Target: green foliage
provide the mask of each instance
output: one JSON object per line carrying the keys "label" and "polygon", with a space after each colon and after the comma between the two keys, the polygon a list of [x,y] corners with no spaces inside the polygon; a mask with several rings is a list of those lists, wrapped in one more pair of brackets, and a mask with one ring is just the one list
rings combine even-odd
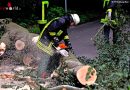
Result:
{"label": "green foliage", "polygon": [[34,26],[30,27],[29,32],[32,33],[40,33],[40,28],[36,25],[32,25]]}
{"label": "green foliage", "polygon": [[65,13],[64,9],[62,7],[54,6],[52,8],[51,6],[49,10],[48,11],[47,17],[48,15],[47,19],[48,17],[48,20],[50,20],[57,17],[63,16]]}
{"label": "green foliage", "polygon": [[24,19],[22,19],[18,18],[15,22],[24,27],[27,28],[35,24],[36,24],[36,20],[35,22],[32,18]]}
{"label": "green foliage", "polygon": [[[123,46],[117,45],[105,45],[104,43],[104,47],[98,49],[99,53],[99,57],[97,59],[94,63],[93,65],[96,69],[98,73],[98,78],[97,82],[99,85],[103,85],[101,87],[105,88],[106,89],[110,88],[110,90],[122,89],[126,89],[126,87],[127,87],[129,83],[129,79],[127,79],[129,76],[129,57],[127,48]],[[97,86],[98,88],[101,86]]]}
{"label": "green foliage", "polygon": [[[16,20],[14,21],[23,27],[27,28],[29,31],[29,32],[34,33],[40,33],[40,30],[38,26],[37,20],[34,20],[35,17],[38,17],[34,15],[32,11],[31,15],[32,13],[31,17],[26,19],[25,17],[25,19],[21,18],[19,18]],[[52,7],[48,10],[47,19],[49,21],[53,19],[54,18],[62,16],[65,14],[64,9],[62,7],[54,6]]]}
{"label": "green foliage", "polygon": [[[130,80],[130,42],[130,34],[128,30],[126,29],[130,28],[129,21],[127,19],[129,19],[125,17],[126,19],[129,22],[123,23],[125,22],[120,22],[120,25],[123,25],[118,27],[118,39],[116,44],[113,44],[111,41],[108,45],[108,43],[105,43],[104,37],[101,32],[99,36],[98,34],[97,37],[95,39],[95,44],[97,48],[98,53],[98,57],[97,57],[93,60],[85,59],[85,57],[79,58],[83,63],[88,64],[95,68],[97,72],[97,78],[96,83],[99,85],[97,85],[92,89],[95,90],[129,90]],[[84,60],[89,60],[87,61],[82,61]],[[129,27],[126,27],[127,26]]]}
{"label": "green foliage", "polygon": [[26,23],[22,22],[18,24],[21,26],[27,28],[28,26]]}
{"label": "green foliage", "polygon": [[[67,69],[67,65],[66,64],[62,64],[62,67],[57,71],[60,77],[57,78],[58,84],[59,85],[68,85],[75,86],[80,83],[77,81],[76,77],[73,72],[68,71]],[[67,70],[66,72],[64,71]]]}
{"label": "green foliage", "polygon": [[91,79],[90,74],[90,72],[92,76],[93,75],[93,71],[92,73],[93,67],[89,67],[88,70],[88,72],[86,76],[86,80],[87,82],[90,77]]}
{"label": "green foliage", "polygon": [[[37,24],[37,20],[36,20],[38,16],[37,17],[35,13],[37,12],[36,10],[36,6],[35,8],[36,4],[36,1],[32,0],[33,1],[27,1],[27,2],[24,0],[20,0],[21,4],[20,5],[18,4],[19,6],[23,8],[28,7],[28,8],[25,12],[23,11],[22,13],[22,10],[19,14],[21,15],[15,15],[13,16],[18,18],[13,20],[14,21],[20,25],[28,29],[29,29],[30,32],[35,33],[39,33],[39,28],[36,27],[38,23]],[[60,6],[53,5],[52,7],[51,5],[47,12],[47,21],[49,21],[53,19],[53,18],[60,17],[66,14],[64,8],[62,7],[58,7]],[[95,17],[96,19],[97,14],[94,12],[85,12],[85,13],[78,11],[74,10],[70,10],[69,8],[68,13],[75,13],[79,14],[79,16],[81,20],[80,19],[80,24],[93,20]],[[16,4],[19,2],[15,1],[14,0],[14,4]]]}
{"label": "green foliage", "polygon": [[92,21],[97,19],[99,14],[99,13],[91,11],[87,11],[87,12],[82,13],[84,12],[76,12],[79,14],[80,18],[80,24]]}
{"label": "green foliage", "polygon": [[[70,13],[75,13],[79,14],[80,20],[80,24],[90,21],[95,18],[96,18],[97,14],[94,12],[90,12],[82,13],[78,11],[72,10],[69,9],[67,13],[72,14]],[[65,12],[63,7],[54,6],[52,7],[48,10],[48,20],[50,20],[56,17],[59,17],[65,15]]]}
{"label": "green foliage", "polygon": [[130,90],[130,84],[128,87],[128,90]]}
{"label": "green foliage", "polygon": [[79,23],[83,23],[89,21],[89,18],[85,15],[80,15],[80,18],[81,22]]}
{"label": "green foliage", "polygon": [[15,21],[17,23],[21,26],[25,28],[27,28],[30,33],[40,33],[40,30],[36,21],[34,20],[33,19],[34,15],[32,13],[32,17],[31,17],[28,19],[20,19],[20,18]]}

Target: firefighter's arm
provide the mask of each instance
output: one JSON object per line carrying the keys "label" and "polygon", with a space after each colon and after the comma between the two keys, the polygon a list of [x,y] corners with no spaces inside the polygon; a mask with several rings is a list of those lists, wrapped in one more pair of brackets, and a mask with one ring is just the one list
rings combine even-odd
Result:
{"label": "firefighter's arm", "polygon": [[56,47],[58,46],[59,40],[57,36],[56,37],[56,32],[49,32],[49,35],[53,42]]}
{"label": "firefighter's arm", "polygon": [[52,30],[50,31],[49,31],[49,35],[52,39],[53,40],[55,45],[58,46],[59,40],[57,36],[57,33],[52,31],[53,30],[56,29],[57,29],[62,26],[63,26],[65,22],[64,18],[63,21],[60,17],[59,19],[53,22],[48,28],[49,29],[47,30]]}
{"label": "firefighter's arm", "polygon": [[114,0],[111,0],[107,10],[106,12],[107,12],[108,19],[112,20],[111,19],[112,11],[113,7],[114,9],[116,5],[114,2]]}
{"label": "firefighter's arm", "polygon": [[112,10],[112,8],[108,8],[110,9],[107,9],[107,17],[110,21],[111,20]]}

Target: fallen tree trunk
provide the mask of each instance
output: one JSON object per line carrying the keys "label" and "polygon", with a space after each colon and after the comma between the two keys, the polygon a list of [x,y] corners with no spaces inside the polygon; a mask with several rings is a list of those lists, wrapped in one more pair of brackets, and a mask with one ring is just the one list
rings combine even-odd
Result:
{"label": "fallen tree trunk", "polygon": [[[10,61],[11,60],[16,61],[14,62],[19,62],[27,66],[30,66],[37,67],[37,64],[39,64],[39,61],[44,60],[42,61],[46,63],[47,60],[46,59],[45,53],[38,48],[35,43],[32,42],[33,37],[38,36],[37,34],[29,33],[28,30],[12,22],[8,24],[7,23],[5,31],[6,30],[5,34],[1,37],[0,42],[1,44],[1,42],[5,43],[6,47],[5,53],[1,56],[0,57],[1,59],[6,60],[8,57]],[[79,62],[79,61],[76,57],[76,56],[70,53],[69,57],[65,57],[61,58],[60,62],[61,62],[60,66],[56,69],[59,70],[65,66],[62,65],[68,65],[63,69],[64,73],[68,73],[66,72],[70,71],[75,74],[77,79],[78,79],[81,84],[86,85],[86,84],[91,85],[87,83],[85,83],[89,81],[89,78],[86,82],[86,79],[87,71],[84,72],[84,70],[80,72],[79,70],[83,67],[86,66]],[[64,86],[55,87],[60,89],[60,88],[68,90],[79,90],[77,89],[69,88],[71,87],[66,85]],[[83,78],[78,75],[77,77],[77,73],[78,73],[82,75],[83,73],[84,77],[85,78]],[[54,57],[53,62],[56,61],[57,64],[57,62],[55,58]],[[51,74],[52,78],[56,76]],[[96,75],[96,71],[95,73],[92,75]],[[49,87],[52,87],[51,83]],[[58,76],[57,74],[57,77],[60,77],[60,75]],[[55,62],[54,64],[52,64],[54,67]],[[50,66],[52,65],[49,66],[52,68],[54,68]],[[87,70],[89,69],[87,68],[86,68]],[[52,89],[53,90],[56,88]],[[91,72],[90,74],[92,74]],[[90,76],[89,74],[88,76]],[[83,84],[82,82],[83,80]],[[94,80],[93,82],[95,82]],[[47,85],[46,87],[48,87]],[[51,88],[49,89],[51,90]]]}
{"label": "fallen tree trunk", "polygon": [[[63,73],[65,73],[64,76],[65,74],[64,78],[66,78],[66,75],[70,74],[68,73],[71,72],[77,77],[74,78],[78,78],[77,79],[80,83],[81,84],[84,86],[87,85],[91,85],[95,84],[96,78],[97,78],[96,71],[94,68],[88,65],[84,65],[78,60],[74,54],[71,53],[70,52],[68,57],[64,57],[61,59],[61,63],[59,67],[58,66],[57,71],[54,71],[51,76],[52,77],[60,78],[61,73]],[[60,72],[60,69],[63,69],[63,72]],[[63,74],[62,74],[62,78],[63,76]]]}
{"label": "fallen tree trunk", "polygon": [[[18,62],[22,63],[26,65],[34,64],[35,64],[39,63],[36,61],[42,60],[44,56],[44,53],[37,47],[35,43],[32,42],[32,38],[36,36],[38,36],[38,35],[33,33],[29,33],[29,31],[27,29],[20,26],[15,23],[11,22],[8,24],[6,24],[5,31],[4,35],[1,37],[0,42],[1,43],[3,42],[6,46],[5,52],[0,58],[5,60],[7,58],[11,58],[11,60],[14,60]],[[26,60],[27,62],[28,61],[27,64],[26,63]],[[27,60],[31,60],[32,61],[30,61]],[[34,63],[35,62],[37,63]]]}
{"label": "fallen tree trunk", "polygon": [[81,84],[84,85],[93,85],[95,82],[97,78],[96,74],[96,70],[92,67],[88,65],[83,65],[76,57],[76,55],[75,57],[72,53],[70,56],[72,57],[70,59],[66,59],[65,63],[66,63],[70,71],[73,71],[76,75],[76,77]]}

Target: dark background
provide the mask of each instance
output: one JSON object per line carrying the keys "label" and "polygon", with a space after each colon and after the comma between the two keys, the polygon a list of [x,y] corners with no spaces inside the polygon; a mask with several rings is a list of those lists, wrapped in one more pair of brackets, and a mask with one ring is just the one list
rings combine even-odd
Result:
{"label": "dark background", "polygon": [[[37,4],[41,2],[43,0],[31,0],[33,1],[29,0],[10,0],[11,1],[13,6],[18,6],[22,9],[19,11],[14,11],[16,10],[10,11],[8,11],[0,10],[0,18],[13,17],[19,16],[19,17],[23,16],[23,17],[25,16],[26,17],[30,16],[28,15],[33,12],[33,7]],[[83,12],[92,11],[90,10],[98,12],[100,11],[101,13],[102,8],[102,4],[101,0],[67,0],[67,8],[70,9],[79,11],[85,13]],[[65,6],[65,0],[49,0],[49,7],[55,6],[53,5],[59,6],[64,8]],[[0,5],[3,6],[7,7],[7,3],[9,0],[0,0]],[[11,13],[14,14],[14,15],[11,15]],[[24,12],[26,15],[23,15]],[[18,15],[15,15],[16,13]],[[19,13],[21,14],[18,14]]]}
{"label": "dark background", "polygon": [[[30,17],[30,16],[33,12],[35,15],[35,10],[37,7],[39,3],[40,6],[40,2],[43,0],[0,0],[0,7],[4,6],[7,7],[7,2],[10,1],[11,1],[13,6],[18,6],[18,7],[22,9],[20,10],[16,10],[18,11],[14,10],[10,11],[0,10],[0,18],[5,18],[9,17],[14,18],[26,18]],[[67,0],[67,5],[68,9],[79,11],[83,13],[94,11],[95,12],[101,13],[105,12],[103,10],[103,3],[102,1],[104,0]],[[59,6],[64,8],[65,6],[65,0],[48,0],[49,2],[49,7],[55,6]],[[129,4],[125,5],[125,8],[129,9],[130,8]],[[130,10],[127,10],[129,11],[130,11]]]}

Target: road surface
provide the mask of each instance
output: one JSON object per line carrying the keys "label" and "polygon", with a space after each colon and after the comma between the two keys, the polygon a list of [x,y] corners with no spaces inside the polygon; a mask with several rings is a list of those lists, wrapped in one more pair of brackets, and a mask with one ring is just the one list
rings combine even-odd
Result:
{"label": "road surface", "polygon": [[73,27],[69,29],[68,28],[69,37],[70,35],[70,40],[72,44],[72,46],[76,55],[79,56],[86,56],[88,58],[93,58],[97,56],[97,54],[96,47],[94,45],[92,40],[91,39],[96,33],[101,26],[103,24],[100,24],[98,20],[97,21],[91,22],[90,22],[76,26],[77,27]]}

